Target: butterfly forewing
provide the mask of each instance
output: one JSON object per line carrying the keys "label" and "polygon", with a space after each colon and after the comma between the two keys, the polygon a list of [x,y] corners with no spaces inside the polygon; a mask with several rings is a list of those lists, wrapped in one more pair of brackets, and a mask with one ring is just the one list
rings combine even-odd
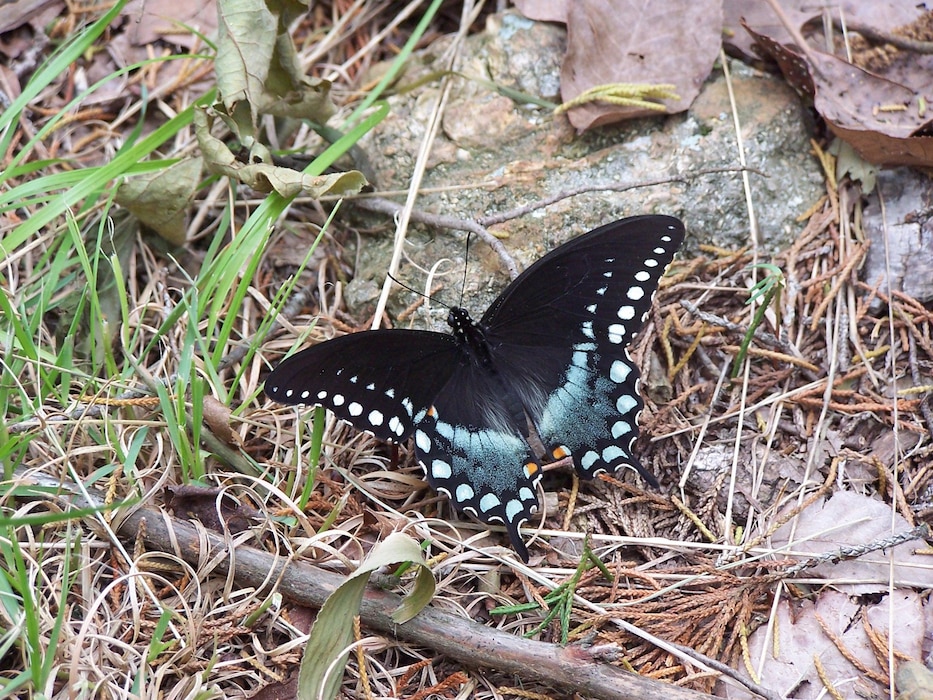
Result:
{"label": "butterfly forewing", "polygon": [[384,440],[402,441],[412,434],[417,416],[423,416],[435,399],[438,389],[457,368],[462,354],[453,336],[425,331],[381,330],[355,333],[315,345],[288,358],[276,367],[265,381],[265,393],[276,402],[295,405],[321,405],[331,410],[339,418]]}
{"label": "butterfly forewing", "polygon": [[531,265],[492,303],[479,324],[498,339],[521,345],[567,346],[567,341],[589,341],[596,330],[619,346],[625,346],[641,326],[661,277],[684,238],[683,224],[676,218],[664,216],[637,216],[605,225],[563,244]]}

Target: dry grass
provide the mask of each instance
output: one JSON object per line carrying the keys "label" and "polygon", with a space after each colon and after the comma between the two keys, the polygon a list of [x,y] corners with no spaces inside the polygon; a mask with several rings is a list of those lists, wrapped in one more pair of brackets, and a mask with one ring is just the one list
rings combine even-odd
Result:
{"label": "dry grass", "polygon": [[[367,320],[346,316],[332,284],[351,273],[353,261],[336,238],[329,240],[300,285],[313,291],[282,318],[284,330],[267,338],[256,335],[291,264],[286,249],[304,245],[293,235],[281,249],[274,242],[235,316],[235,330],[220,347],[192,345],[201,320],[176,311],[189,281],[147,237],[137,237],[123,266],[134,334],[115,354],[138,364],[111,385],[82,376],[80,363],[65,374],[64,402],[48,398],[38,411],[9,422],[5,434],[30,438],[6,459],[22,483],[38,477],[95,488],[94,498],[109,502],[136,497],[141,505],[167,503],[176,518],[197,517],[206,528],[223,531],[228,540],[343,573],[378,539],[401,527],[429,541],[438,585],[435,606],[521,635],[544,619],[540,609],[502,617],[489,614],[493,607],[539,600],[574,573],[585,532],[613,576],[610,582],[593,569],[578,582],[569,640],[616,651],[615,663],[652,677],[709,692],[716,679],[699,665],[632,632],[626,624],[739,668],[750,633],[768,621],[777,596],[803,595],[781,583],[792,562],[769,548],[768,536],[819,494],[852,489],[891,504],[911,525],[931,522],[933,485],[928,394],[902,390],[933,375],[932,313],[913,299],[867,287],[856,275],[865,252],[855,189],[829,187],[794,246],[772,261],[783,270],[785,285],[753,341],[739,379],[728,376],[752,316],[748,301],[754,253],[710,250],[701,258],[679,260],[657,296],[652,319],[632,350],[647,382],[640,453],[665,486],[659,495],[611,478],[579,486],[562,473],[550,478],[547,514],[532,549],[532,569],[515,564],[496,533],[452,515],[449,506],[426,487],[409,445],[394,449],[327,419],[322,462],[309,500],[301,504],[312,439],[291,410],[274,406],[258,392],[265,374],[313,321],[313,341],[366,326]],[[295,670],[313,611],[215,572],[222,554],[191,564],[167,541],[161,553],[117,534],[131,504],[115,512],[34,526],[27,516],[56,509],[56,502],[7,490],[3,505],[11,524],[4,554],[18,548],[23,563],[16,577],[31,617],[2,619],[7,638],[30,618],[33,652],[51,664],[36,695],[103,697],[239,697],[285,679]],[[502,697],[516,681],[493,670],[475,671],[434,652],[367,630],[365,618],[343,683],[347,697]],[[338,95],[349,101],[366,87],[359,78],[380,55],[370,42],[394,15],[375,2],[345,27],[315,63],[337,67]],[[192,360],[233,433],[209,423],[198,430],[213,440],[202,453],[191,427],[166,414],[164,401],[141,396],[160,384],[182,408],[193,399],[175,380],[185,351],[210,349]],[[2,262],[10,296],[48,276],[61,224],[47,228]],[[197,202],[184,270],[194,277],[228,193],[221,183]],[[114,146],[102,146],[103,132],[89,119],[54,137],[48,153],[68,153],[74,163],[95,163]],[[320,3],[297,35],[310,54],[347,3]],[[70,341],[65,306],[36,323],[36,343],[57,350]],[[9,679],[36,661],[12,642],[0,665]],[[316,204],[294,206],[291,221],[321,220]],[[175,109],[191,99],[183,83],[163,98]],[[37,397],[35,369],[13,380]],[[536,635],[546,642],[561,638],[556,621]],[[186,479],[211,487],[207,494],[177,488]],[[194,147],[190,135],[173,150],[179,156]],[[78,278],[55,292],[63,297],[81,286]],[[262,342],[262,353],[244,355],[244,346]],[[60,93],[68,93],[71,76],[61,76]],[[94,118],[122,122],[126,115],[106,114]],[[56,97],[37,105],[55,111]],[[440,22],[433,36],[452,28]]]}

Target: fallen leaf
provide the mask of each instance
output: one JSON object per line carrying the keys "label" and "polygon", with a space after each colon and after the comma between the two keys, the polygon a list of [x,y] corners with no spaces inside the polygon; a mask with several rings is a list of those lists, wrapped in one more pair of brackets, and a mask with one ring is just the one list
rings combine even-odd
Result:
{"label": "fallen leaf", "polygon": [[183,0],[133,0],[124,8],[124,13],[133,20],[127,29],[131,40],[137,46],[144,46],[163,40],[190,50],[200,45],[194,31],[212,39],[216,35],[218,24],[217,6],[213,0],[204,0],[194,3]]}
{"label": "fallen leaf", "polygon": [[[815,600],[782,600],[777,607],[772,631],[766,624],[757,630],[749,638],[749,656],[763,686],[774,690],[778,696],[808,699],[828,696],[814,660],[819,660],[823,675],[840,697],[887,697],[887,686],[873,680],[853,664],[852,659],[879,676],[886,676],[887,669],[879,665],[868,629],[884,639],[893,640],[897,653],[914,658],[920,658],[925,627],[920,596],[912,591],[896,591],[876,605],[864,605],[857,599],[840,592],[828,589],[819,593]],[[725,697],[734,700],[757,697],[740,688],[723,684]],[[894,630],[889,629],[890,618],[897,622]],[[830,635],[846,650],[841,651]]]}
{"label": "fallen leaf", "polygon": [[[365,177],[359,172],[354,170],[318,176],[307,175],[299,171],[265,162],[241,162],[225,144],[210,133],[213,113],[197,108],[194,113],[195,132],[208,169],[212,172],[236,179],[260,192],[275,191],[285,197],[293,197],[301,194],[314,198],[330,194],[339,196],[358,193],[367,183]],[[254,154],[262,152],[271,161],[271,155],[256,142]]]}
{"label": "fallen leaf", "polygon": [[[36,34],[41,34],[44,27],[63,11],[61,0],[9,0],[2,3],[3,8],[2,17],[0,17],[0,34],[4,34],[12,29],[28,24],[32,27]],[[10,56],[10,58],[18,58],[18,56]]]}
{"label": "fallen leaf", "polygon": [[116,195],[116,201],[136,216],[140,222],[157,233],[174,246],[182,246],[186,241],[186,223],[189,207],[200,184],[203,162],[202,158],[187,158],[160,170],[129,178],[120,185]]}
{"label": "fallen leaf", "polygon": [[[917,4],[911,0],[836,0],[831,4],[821,5],[808,0],[777,0],[792,25],[799,28],[815,18],[822,18],[822,11],[825,7],[827,18],[844,18],[847,23],[865,24],[887,32],[915,20],[919,14]],[[782,44],[791,43],[793,39],[784,25],[767,2],[759,0],[724,0],[723,5],[724,46],[729,54],[747,61],[757,60],[765,57],[756,48],[756,42],[741,26],[742,20],[757,31]]]}
{"label": "fallen leaf", "polygon": [[[679,98],[666,100],[662,103],[665,113],[678,113],[686,110],[697,96],[719,53],[722,22],[721,0],[669,0],[663,3],[646,0],[567,0],[563,2],[532,0],[517,0],[516,4],[525,15],[535,20],[564,22],[567,26],[567,50],[561,70],[561,94],[564,102],[570,102],[586,91],[599,86],[618,84],[670,85]],[[568,119],[579,131],[623,120],[658,113],[648,108],[592,102],[569,110]]]}
{"label": "fallen leaf", "polygon": [[[867,161],[881,165],[904,165],[926,167],[933,165],[933,110],[927,108],[933,101],[933,86],[929,78],[933,68],[933,55],[907,48],[884,45],[883,50],[863,37],[859,40],[853,27],[860,28],[866,37],[875,37],[875,29],[850,20],[848,40],[844,43],[833,39],[841,34],[824,29],[824,23],[809,19],[797,28],[808,42],[805,49],[784,39],[787,31],[776,31],[773,36],[747,22],[741,24],[756,41],[763,55],[770,56],[778,65],[790,84],[803,94],[812,98],[814,107],[834,134],[848,143]],[[933,13],[926,12],[909,24],[897,27],[887,32],[894,37],[929,42],[933,37]],[[799,21],[803,13],[788,13]],[[828,47],[836,53],[820,49]]]}
{"label": "fallen leaf", "polygon": [[416,541],[404,533],[395,532],[373,547],[361,566],[330,595],[321,609],[313,627],[303,655],[299,677],[298,697],[302,700],[333,700],[342,684],[344,668],[354,636],[352,621],[359,613],[368,580],[372,572],[382,567],[403,562],[414,562],[418,569],[414,586],[391,617],[399,625],[413,618],[432,599],[435,588],[433,576],[424,563],[423,552]]}
{"label": "fallen leaf", "polygon": [[239,434],[231,428],[231,422],[232,410],[227,406],[209,394],[203,397],[202,412],[204,421],[213,434],[227,446],[237,448],[241,446],[241,442]]}
{"label": "fallen leaf", "polygon": [[[911,527],[901,515],[894,513],[889,505],[876,498],[841,490],[828,499],[821,499],[807,508],[794,521],[783,526],[772,536],[771,545],[783,554],[799,557],[829,553],[882,540],[898,533],[908,531]],[[849,593],[872,593],[887,590],[892,570],[896,585],[929,588],[932,581],[927,558],[913,553],[916,543],[906,542],[883,550],[869,552],[857,558],[833,562],[827,561],[807,569],[807,576],[839,581],[837,587]]]}
{"label": "fallen leaf", "polygon": [[178,485],[166,487],[166,505],[180,518],[196,520],[210,530],[221,533],[237,534],[263,521],[263,517],[260,512],[239,502],[227,491],[212,487],[205,487],[197,485]]}
{"label": "fallen leaf", "polygon": [[229,0],[219,5],[220,15],[216,62],[217,85],[226,111],[238,124],[240,138],[254,133],[259,114],[307,119],[323,125],[336,110],[329,97],[330,81],[307,76],[302,67],[288,30],[293,21],[308,11],[307,5],[295,0]]}

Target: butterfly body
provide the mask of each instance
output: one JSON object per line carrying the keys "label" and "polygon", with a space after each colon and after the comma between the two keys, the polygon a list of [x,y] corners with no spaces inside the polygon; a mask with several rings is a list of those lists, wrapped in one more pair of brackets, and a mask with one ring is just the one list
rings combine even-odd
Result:
{"label": "butterfly body", "polygon": [[[630,452],[638,432],[637,419],[643,404],[638,392],[638,374],[625,349],[642,324],[660,277],[684,238],[683,224],[670,216],[644,216],[614,222],[569,241],[537,261],[508,286],[476,323],[464,309],[452,308],[448,316],[451,334],[393,329],[356,333],[313,346],[283,361],[266,380],[266,394],[282,403],[323,405],[343,419],[381,439],[398,442],[414,436],[416,452],[432,487],[447,494],[455,506],[487,522],[503,522],[515,550],[527,561],[527,552],[518,529],[537,510],[536,486],[541,474],[539,461],[571,456],[577,472],[585,478],[623,466],[635,467],[653,486],[658,483]],[[529,445],[530,424],[547,455],[537,456]]]}

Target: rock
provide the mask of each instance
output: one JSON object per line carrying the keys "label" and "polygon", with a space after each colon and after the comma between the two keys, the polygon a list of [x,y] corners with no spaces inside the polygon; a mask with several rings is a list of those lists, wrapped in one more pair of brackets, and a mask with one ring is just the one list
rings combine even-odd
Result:
{"label": "rock", "polygon": [[[689,113],[634,121],[577,135],[565,119],[542,107],[519,104],[479,82],[458,77],[454,81],[417,205],[422,210],[470,219],[502,211],[588,185],[657,183],[620,192],[596,191],[574,196],[492,228],[522,268],[564,241],[604,223],[639,213],[668,213],[683,218],[688,227],[687,251],[694,254],[702,243],[733,249],[750,245],[747,206],[740,172],[704,173],[710,169],[739,167],[736,140],[724,75],[718,70],[709,80]],[[732,62],[732,77],[749,165],[765,174],[748,174],[765,252],[786,248],[803,227],[796,220],[824,194],[823,173],[811,154],[802,106],[782,79]],[[491,16],[485,32],[465,39],[459,72],[551,100],[556,96],[565,31],[557,25],[532,22],[512,12]],[[391,97],[391,114],[360,143],[370,155],[377,190],[405,190],[441,84],[436,79],[413,91]],[[466,248],[463,234],[415,227],[409,234],[407,253],[422,270],[404,264],[400,278],[414,289],[424,289],[425,271],[441,259],[449,280],[437,298],[448,304],[459,304]],[[474,243],[470,250],[464,305],[480,312],[508,280],[499,261],[484,245]],[[442,59],[450,41],[437,41],[414,59],[402,82],[408,84],[446,66]],[[361,270],[385,271],[390,245],[362,245]],[[413,296],[406,291],[390,305],[394,313],[410,304]]]}
{"label": "rock", "polygon": [[[886,297],[889,293],[887,272],[890,265],[891,286],[894,290],[901,291],[923,303],[933,300],[933,182],[928,175],[906,168],[879,172],[876,189],[868,198],[863,217],[864,229],[870,244],[861,277],[865,283],[880,290]],[[882,301],[875,299],[872,310],[877,312]]]}

